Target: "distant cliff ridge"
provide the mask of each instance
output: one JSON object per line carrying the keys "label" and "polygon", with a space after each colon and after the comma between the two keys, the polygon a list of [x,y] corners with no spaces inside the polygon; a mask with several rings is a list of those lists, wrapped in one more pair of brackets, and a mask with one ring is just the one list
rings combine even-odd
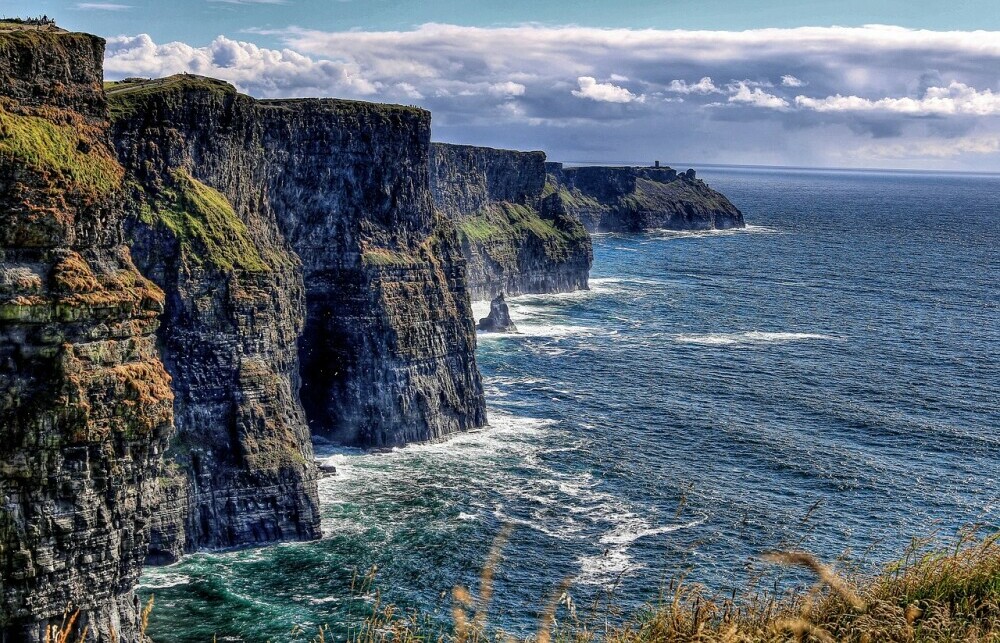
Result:
{"label": "distant cliff ridge", "polygon": [[80,609],[79,626],[89,628],[90,640],[139,640],[140,610],[133,592],[146,551],[162,455],[172,429],[172,383],[159,358],[154,335],[165,294],[138,272],[122,239],[123,173],[110,142],[102,77],[103,39],[57,31],[0,31],[0,640],[45,642],[47,625],[61,623],[68,605]]}
{"label": "distant cliff ridge", "polygon": [[740,228],[745,226],[742,213],[724,196],[697,178],[693,169],[680,173],[668,167],[603,167],[597,166],[565,167],[560,163],[546,163],[547,178],[546,193],[558,195],[570,214],[578,217],[590,232],[636,232],[653,229],[700,230]]}
{"label": "distant cliff ridge", "polygon": [[546,195],[545,153],[541,152],[526,152],[434,143],[431,155],[431,185],[436,207],[456,223],[468,266],[469,289],[474,299],[491,299],[501,293],[512,294],[563,292],[586,289],[593,255],[589,236],[577,217],[568,212],[558,196]]}

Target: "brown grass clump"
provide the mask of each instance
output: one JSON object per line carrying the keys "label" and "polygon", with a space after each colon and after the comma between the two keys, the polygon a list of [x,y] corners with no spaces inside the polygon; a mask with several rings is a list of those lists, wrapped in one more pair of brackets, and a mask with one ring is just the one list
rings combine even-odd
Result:
{"label": "brown grass clump", "polygon": [[[743,597],[716,597],[699,585],[680,583],[669,586],[670,600],[650,607],[619,625],[592,626],[601,619],[580,620],[569,596],[568,581],[555,592],[542,611],[536,635],[524,640],[540,643],[585,643],[601,640],[611,643],[772,643],[798,642],[925,643],[1000,641],[1000,548],[997,534],[982,538],[969,530],[948,550],[933,549],[927,541],[914,543],[902,558],[875,577],[846,577],[805,552],[773,552],[761,557],[767,563],[805,568],[815,576],[816,583],[810,590],[776,598],[757,593]],[[353,643],[369,643],[433,641],[444,643],[514,642],[519,640],[487,625],[487,609],[502,548],[510,533],[506,529],[496,541],[481,575],[478,601],[466,588],[455,588],[451,631],[436,631],[416,617],[396,618],[394,610],[377,600],[371,616],[349,639]],[[566,614],[558,625],[557,613],[564,604]]]}
{"label": "brown grass clump", "polygon": [[[506,526],[495,540],[480,577],[478,597],[460,585],[453,590],[452,624],[448,630],[426,615],[404,611],[384,601],[375,586],[376,568],[352,581],[350,619],[357,599],[364,596],[368,605],[359,626],[352,626],[345,639],[350,643],[562,643],[872,643],[1000,642],[1000,533],[982,537],[974,530],[964,531],[949,549],[933,548],[930,540],[914,541],[903,557],[874,577],[846,577],[806,552],[772,552],[760,557],[767,563],[805,568],[816,577],[814,587],[778,598],[763,593],[718,597],[697,584],[671,583],[665,599],[616,625],[603,613],[581,620],[570,595],[570,582],[565,580],[546,602],[534,636],[519,639],[488,625],[488,608],[494,589],[494,581],[511,529]],[[292,640],[324,643],[332,631],[324,624],[314,636],[297,626],[291,633]],[[76,614],[63,628],[53,628],[45,643],[67,643]],[[142,632],[147,627],[152,598],[142,612]]]}

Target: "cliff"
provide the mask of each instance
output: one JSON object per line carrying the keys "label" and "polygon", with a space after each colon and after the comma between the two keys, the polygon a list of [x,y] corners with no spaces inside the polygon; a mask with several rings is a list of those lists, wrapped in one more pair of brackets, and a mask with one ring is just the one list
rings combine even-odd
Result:
{"label": "cliff", "polygon": [[269,164],[264,152],[261,122],[255,102],[227,84],[193,76],[178,76],[158,81],[118,83],[109,89],[114,138],[137,207],[125,226],[137,265],[168,294],[159,337],[164,362],[174,381],[176,435],[167,454],[171,463],[160,482],[160,503],[154,519],[148,562],[173,562],[186,551],[320,537],[316,467],[304,411],[299,401],[299,363],[296,345],[303,326],[305,306],[301,264],[280,235],[268,197]]}
{"label": "cliff", "polygon": [[482,382],[476,365],[474,322],[465,279],[465,263],[452,222],[435,212],[429,187],[430,113],[414,108],[333,100],[261,101],[266,148],[273,153],[272,200],[279,226],[302,261],[306,296],[306,321],[299,352],[302,362],[302,398],[312,430],[343,443],[384,446],[437,438],[486,424]]}
{"label": "cliff", "polygon": [[654,229],[699,230],[741,228],[745,226],[742,213],[724,196],[697,178],[693,170],[682,173],[667,167],[565,167],[559,163],[546,163],[548,179],[544,193],[559,195],[568,212],[578,217],[590,232],[635,232]]}
{"label": "cliff", "polygon": [[[293,404],[299,381],[306,420],[311,431],[345,444],[387,446],[438,438],[485,424],[485,405],[475,355],[474,325],[464,279],[465,264],[452,223],[434,212],[428,182],[430,115],[415,108],[333,100],[257,101],[220,82],[193,76],[178,76],[160,80],[123,83],[110,90],[119,151],[151,204],[136,226],[135,251],[153,279],[182,295],[175,316],[169,296],[165,336],[179,328],[167,363],[187,385],[178,385],[178,424],[181,436],[192,435],[185,427],[224,417],[219,404],[207,404],[206,389],[228,400],[246,399],[260,405],[260,393],[249,394],[238,376],[206,380],[206,366],[222,363],[232,340],[219,332],[225,318],[232,318],[234,302],[208,303],[208,295],[219,296],[221,284],[254,279],[263,299],[247,319],[258,327],[230,326],[231,336],[253,338],[264,332],[272,340],[247,349],[258,370],[270,365],[278,370],[256,379],[282,378],[271,403],[262,404],[266,418],[285,416],[287,424],[276,428],[254,416],[213,424],[219,445],[226,435],[245,442],[277,433],[311,464],[311,452],[299,446],[306,431]],[[177,203],[195,203],[199,194],[221,206],[215,224],[178,216]],[[212,342],[216,348],[198,358],[190,353],[200,342]],[[197,283],[171,285],[177,274],[194,276]],[[184,462],[188,470],[205,463],[202,455]],[[188,244],[191,260],[175,265]],[[200,406],[188,413],[186,400],[196,398]],[[275,311],[261,316],[269,296]],[[262,530],[283,537],[288,528]],[[233,374],[244,372],[235,362],[227,367]],[[224,212],[233,212],[239,221],[230,222]],[[181,240],[165,245],[163,235]],[[246,305],[246,291],[234,296]]]}
{"label": "cliff", "polygon": [[138,272],[121,237],[123,171],[110,144],[102,78],[103,40],[57,30],[0,30],[0,639],[7,641],[43,641],[49,624],[59,624],[68,606],[81,609],[78,624],[89,628],[91,640],[138,640],[140,611],[132,589],[138,579],[146,548],[157,475],[172,423],[171,382],[156,352],[155,334],[165,294]]}
{"label": "cliff", "polygon": [[456,222],[464,254],[467,260],[469,289],[474,299],[490,299],[501,293],[511,294],[564,292],[586,288],[593,257],[590,238],[577,217],[568,211],[559,195],[545,194],[546,180],[545,155],[541,152],[525,152],[433,143],[431,151],[431,187],[437,209]]}

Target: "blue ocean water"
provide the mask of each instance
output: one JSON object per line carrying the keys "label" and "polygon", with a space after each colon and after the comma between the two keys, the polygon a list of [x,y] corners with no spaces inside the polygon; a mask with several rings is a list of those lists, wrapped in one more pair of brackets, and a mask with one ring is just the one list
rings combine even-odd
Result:
{"label": "blue ocean water", "polygon": [[325,538],[319,542],[191,556],[176,566],[147,570],[141,591],[157,596],[150,633],[161,643],[219,640],[307,640],[321,623],[341,633],[375,600],[371,592],[351,600],[353,579],[373,568],[382,598],[446,622],[454,585],[474,586],[492,541],[505,523],[515,526],[499,571],[489,622],[521,635],[533,632],[548,596],[565,580],[580,607],[608,597],[626,611],[658,597],[667,580],[681,576],[727,594],[763,572],[765,584],[788,579],[788,572],[766,567],[754,558],[765,550],[796,545],[831,560],[844,556],[867,570],[897,557],[913,536],[947,536],[972,521],[1000,527],[1000,400],[1000,177],[996,176],[714,169],[699,174],[743,209],[750,226],[746,231],[596,236],[592,291],[509,299],[519,335],[480,337],[478,355],[487,390],[492,428],[438,444],[413,446],[380,455],[341,450],[322,453],[341,473],[321,482]]}

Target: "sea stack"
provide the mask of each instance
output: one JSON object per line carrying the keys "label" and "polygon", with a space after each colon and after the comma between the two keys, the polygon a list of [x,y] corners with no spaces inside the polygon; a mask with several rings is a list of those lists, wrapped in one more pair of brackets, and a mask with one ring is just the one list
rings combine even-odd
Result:
{"label": "sea stack", "polygon": [[477,325],[477,329],[483,332],[506,332],[510,333],[517,332],[516,326],[510,318],[508,305],[506,303],[503,293],[501,293],[491,301],[490,312],[488,316],[481,319]]}

